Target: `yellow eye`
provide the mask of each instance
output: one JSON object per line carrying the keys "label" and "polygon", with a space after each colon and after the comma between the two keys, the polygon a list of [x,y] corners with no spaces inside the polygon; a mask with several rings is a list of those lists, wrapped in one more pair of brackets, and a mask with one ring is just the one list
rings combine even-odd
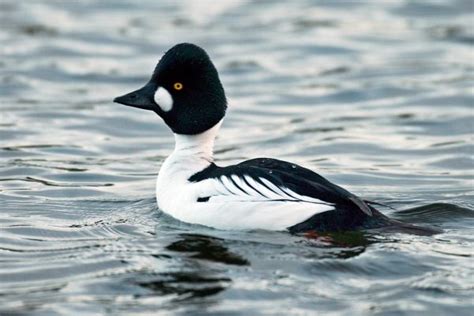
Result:
{"label": "yellow eye", "polygon": [[173,86],[175,90],[179,90],[178,91],[183,89],[183,84],[179,82],[175,82]]}

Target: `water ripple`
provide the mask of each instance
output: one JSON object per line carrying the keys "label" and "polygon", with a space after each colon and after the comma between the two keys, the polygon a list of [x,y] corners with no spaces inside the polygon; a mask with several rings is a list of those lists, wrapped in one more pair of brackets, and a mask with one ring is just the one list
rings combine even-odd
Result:
{"label": "water ripple", "polygon": [[[68,315],[233,314],[249,315],[268,314],[399,314],[472,315],[472,229],[474,222],[472,139],[473,131],[472,1],[337,2],[225,1],[97,1],[2,1],[0,82],[0,315]],[[371,232],[300,236],[261,231],[221,231],[180,222],[158,210],[154,197],[155,177],[164,158],[172,151],[173,138],[158,116],[112,104],[112,98],[144,83],[160,55],[175,42],[192,41],[205,47],[215,62],[229,98],[229,112],[214,150],[222,165],[262,155],[291,160],[315,170],[355,193],[389,206],[380,209],[396,219],[439,227],[445,233],[430,237]]]}

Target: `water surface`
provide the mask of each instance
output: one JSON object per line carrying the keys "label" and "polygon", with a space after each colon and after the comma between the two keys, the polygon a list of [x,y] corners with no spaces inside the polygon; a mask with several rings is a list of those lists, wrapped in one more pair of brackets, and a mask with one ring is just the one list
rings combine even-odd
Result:
{"label": "water surface", "polygon": [[[472,1],[295,1],[139,1],[0,1],[0,315],[84,315],[216,314],[242,315],[275,314],[374,315],[470,315],[473,307],[473,129],[474,38]],[[307,166],[363,197],[392,206],[380,210],[397,219],[440,227],[444,233],[431,237],[390,234],[347,233],[310,240],[280,232],[232,232],[185,224],[166,216],[156,206],[154,199],[155,177],[164,158],[172,151],[173,138],[160,119],[152,114],[112,103],[114,97],[144,85],[163,51],[184,40],[206,47],[220,72],[231,105],[216,146],[217,161],[223,165],[258,156],[277,157]]]}

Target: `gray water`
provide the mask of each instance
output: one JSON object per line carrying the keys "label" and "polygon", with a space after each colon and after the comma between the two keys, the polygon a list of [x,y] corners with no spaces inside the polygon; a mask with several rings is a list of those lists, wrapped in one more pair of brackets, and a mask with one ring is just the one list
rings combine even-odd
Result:
{"label": "gray water", "polygon": [[[302,315],[472,315],[474,293],[473,230],[473,156],[474,10],[472,1],[259,1],[28,1],[0,0],[0,315],[136,315],[205,314],[248,315],[271,314]],[[359,195],[389,205],[379,209],[393,218],[442,228],[444,233],[430,237],[395,234],[358,233],[334,234],[310,240],[280,232],[255,232],[221,231],[179,222],[158,210],[154,198],[155,177],[163,160],[173,149],[173,138],[158,116],[110,102],[113,98],[143,85],[163,52],[180,41],[203,45],[217,65],[231,105],[216,146],[216,160],[223,165],[258,156],[276,157],[305,165]]]}

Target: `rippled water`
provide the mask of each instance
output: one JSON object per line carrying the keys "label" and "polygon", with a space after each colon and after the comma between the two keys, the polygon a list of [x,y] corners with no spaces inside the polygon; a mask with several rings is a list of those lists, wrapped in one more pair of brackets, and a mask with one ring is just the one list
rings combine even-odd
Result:
{"label": "rippled water", "polygon": [[[348,1],[249,2],[209,1],[26,1],[1,0],[0,5],[0,132],[0,315],[61,315],[206,313],[254,315],[259,314],[374,314],[467,315],[472,313],[474,292],[473,269],[473,110],[474,56],[473,1]],[[154,202],[155,177],[174,140],[160,119],[152,114],[111,103],[112,98],[143,85],[162,53],[177,42],[191,41],[207,49],[219,70],[230,101],[230,109],[216,146],[217,159],[222,165],[257,156],[279,157],[310,167],[361,196],[384,203],[396,209],[381,208],[388,215],[408,222],[425,223],[442,228],[444,233],[431,237],[348,233],[311,240],[275,232],[228,232],[180,223],[159,211]]]}

